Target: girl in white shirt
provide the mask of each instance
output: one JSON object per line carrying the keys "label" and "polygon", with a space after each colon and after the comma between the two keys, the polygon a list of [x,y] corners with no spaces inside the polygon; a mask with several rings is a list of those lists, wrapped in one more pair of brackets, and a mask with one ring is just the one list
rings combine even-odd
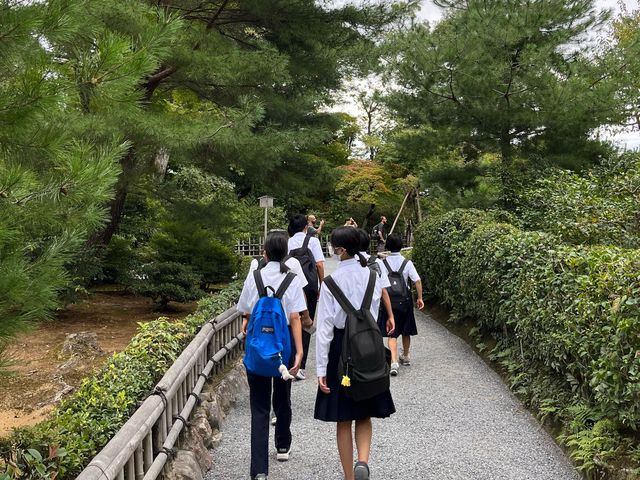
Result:
{"label": "girl in white shirt", "polygon": [[[399,356],[400,364],[410,366],[410,352],[411,336],[417,335],[417,327],[413,307],[410,289],[408,295],[408,300],[403,307],[392,305],[395,322],[395,331],[385,335],[385,326],[386,312],[381,310],[378,322],[382,334],[389,337],[389,346],[392,355],[391,376],[397,375],[399,370],[397,338],[402,335],[403,353]],[[422,286],[421,279],[412,261],[406,260],[400,253],[402,246],[402,238],[396,234],[390,234],[386,241],[385,248],[392,253],[383,260],[382,267],[388,275],[390,270],[397,273],[402,266],[402,276],[408,289],[410,279],[414,284],[416,289],[417,297],[415,304],[418,309],[424,308],[424,303],[422,297]]]}
{"label": "girl in white shirt", "polygon": [[[268,474],[268,449],[270,413],[273,389],[273,406],[277,419],[275,431],[275,444],[278,460],[285,461],[289,459],[292,438],[291,431],[291,382],[279,378],[259,376],[247,371],[247,377],[250,389],[251,427],[251,459],[250,474],[252,479],[266,479]],[[301,363],[303,351],[302,346],[301,325],[299,312],[306,310],[306,304],[300,281],[296,276],[286,290],[282,298],[282,305],[288,320],[292,347],[292,356],[288,365],[290,374],[295,375]],[[270,286],[276,291],[290,270],[283,262],[288,250],[288,238],[285,232],[272,232],[267,237],[264,248],[268,264],[259,270],[264,286]],[[250,271],[245,281],[237,307],[243,314],[242,330],[246,335],[251,313],[259,299],[259,295],[254,276],[254,271]]]}
{"label": "girl in white shirt", "polygon": [[[345,480],[365,480],[369,478],[368,462],[372,439],[372,428],[371,417],[386,418],[396,411],[389,389],[367,400],[357,402],[347,396],[338,378],[338,366],[344,333],[345,322],[347,315],[328,288],[322,286],[316,316],[316,364],[319,388],[316,399],[314,417],[319,420],[337,423],[337,446],[344,473]],[[359,237],[356,229],[349,227],[339,227],[332,232],[331,243],[341,262],[337,269],[331,276],[352,305],[356,308],[362,304],[370,274],[364,258],[359,252]],[[377,318],[381,299],[382,285],[380,277],[376,275],[376,280],[370,309],[373,317]],[[352,424],[354,420],[357,443],[357,462],[353,468],[353,441]],[[393,327],[392,321],[388,327],[390,331]]]}

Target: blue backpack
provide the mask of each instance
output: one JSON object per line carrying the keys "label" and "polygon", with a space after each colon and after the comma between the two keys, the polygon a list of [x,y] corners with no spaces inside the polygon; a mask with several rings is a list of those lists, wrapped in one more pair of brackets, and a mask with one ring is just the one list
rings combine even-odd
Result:
{"label": "blue backpack", "polygon": [[[287,319],[282,304],[282,298],[285,292],[295,277],[294,273],[288,272],[277,291],[270,286],[265,287],[259,270],[254,270],[254,277],[260,298],[253,309],[247,331],[244,364],[248,371],[256,375],[268,377],[281,377],[278,368],[283,364],[288,367],[291,355],[291,342]],[[268,296],[267,288],[273,292],[273,296]]]}

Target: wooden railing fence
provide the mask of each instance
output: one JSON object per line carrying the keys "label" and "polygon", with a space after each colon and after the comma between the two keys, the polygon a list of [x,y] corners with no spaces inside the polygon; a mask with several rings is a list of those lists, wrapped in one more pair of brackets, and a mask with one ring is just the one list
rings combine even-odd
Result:
{"label": "wooden railing fence", "polygon": [[[251,256],[256,257],[261,255],[264,242],[264,236],[253,236],[248,239],[236,241],[235,251],[238,255],[245,256]],[[330,243],[328,234],[322,234],[319,238],[323,251],[324,257],[330,257],[333,253]],[[407,231],[403,236],[404,245],[411,246],[413,242],[413,236],[411,231]],[[369,253],[372,254],[377,254],[377,242],[372,239],[370,246]]]}
{"label": "wooden railing fence", "polygon": [[160,476],[163,468],[177,440],[195,405],[207,379],[223,370],[228,362],[232,361],[240,355],[243,348],[240,313],[233,307],[205,324],[200,331],[168,370],[155,388],[154,393],[147,398],[110,441],[78,476],[76,480],[154,480]]}
{"label": "wooden railing fence", "polygon": [[[261,256],[264,243],[264,236],[252,236],[248,239],[242,240],[236,240],[235,251],[238,255],[247,256]],[[329,248],[329,235],[321,234],[319,238],[325,257],[329,257],[331,254]]]}

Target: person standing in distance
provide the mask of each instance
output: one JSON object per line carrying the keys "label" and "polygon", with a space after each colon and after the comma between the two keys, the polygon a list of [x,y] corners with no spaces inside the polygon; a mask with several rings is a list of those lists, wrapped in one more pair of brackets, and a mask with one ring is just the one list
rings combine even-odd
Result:
{"label": "person standing in distance", "polygon": [[315,215],[311,214],[312,215],[308,215],[307,220],[308,220],[307,233],[312,236],[319,237],[321,233],[324,223],[325,223],[324,219],[321,220],[318,228],[316,230],[315,225],[317,220],[316,219]]}
{"label": "person standing in distance", "polygon": [[384,251],[387,234],[386,228],[387,220],[386,216],[380,216],[380,222],[375,226],[373,230],[374,234],[374,238],[376,239],[377,243],[377,252],[380,253]]}
{"label": "person standing in distance", "polygon": [[[290,237],[288,243],[289,255],[297,259],[300,263],[308,283],[304,290],[310,322],[314,321],[319,289],[324,277],[324,257],[320,241],[307,233],[308,225],[307,216],[298,213],[290,219],[288,230]],[[311,334],[308,330],[312,327],[312,323],[303,324],[302,340],[304,352],[300,369],[295,376],[299,380],[304,380],[306,376],[305,371]]]}
{"label": "person standing in distance", "polygon": [[346,219],[344,226],[358,228],[358,224],[356,222],[352,217],[350,217]]}

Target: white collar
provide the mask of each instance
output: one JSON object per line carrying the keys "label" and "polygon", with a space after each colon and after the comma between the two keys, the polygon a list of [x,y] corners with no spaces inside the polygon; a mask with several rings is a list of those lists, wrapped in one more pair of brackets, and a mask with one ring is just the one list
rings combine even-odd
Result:
{"label": "white collar", "polygon": [[340,261],[340,262],[337,268],[349,267],[349,266],[357,264],[359,265],[359,263],[355,258],[351,258],[351,259],[344,260]]}
{"label": "white collar", "polygon": [[279,270],[280,268],[280,262],[274,261],[269,261],[263,268],[263,270],[270,270],[268,271],[277,270],[275,269]]}
{"label": "white collar", "polygon": [[390,256],[401,256],[401,252],[392,252],[391,251]]}

